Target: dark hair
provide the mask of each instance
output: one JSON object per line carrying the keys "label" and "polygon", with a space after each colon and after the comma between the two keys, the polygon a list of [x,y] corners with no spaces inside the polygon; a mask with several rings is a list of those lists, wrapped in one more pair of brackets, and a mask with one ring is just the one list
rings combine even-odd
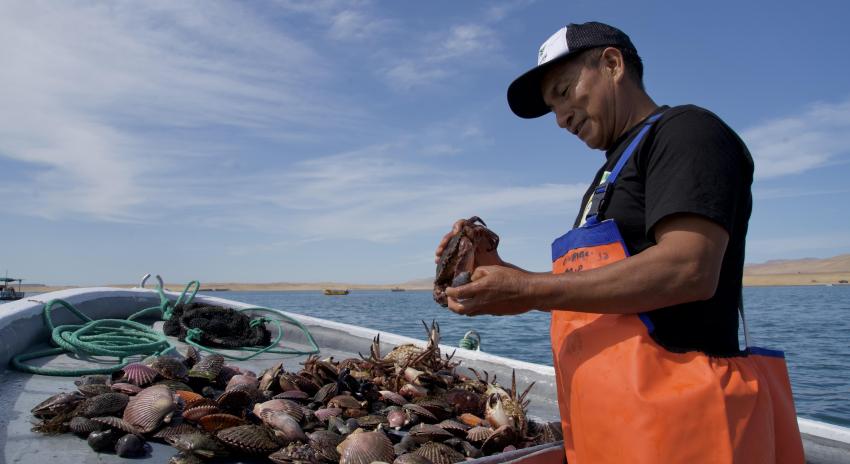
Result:
{"label": "dark hair", "polygon": [[[640,57],[637,52],[631,49],[626,49],[618,47],[613,47],[618,49],[623,57],[626,73],[638,86],[640,89],[644,90],[643,79],[643,65]],[[583,52],[581,56],[585,61],[585,65],[590,66],[597,66],[601,58],[603,52],[608,46],[603,46],[590,49]]]}

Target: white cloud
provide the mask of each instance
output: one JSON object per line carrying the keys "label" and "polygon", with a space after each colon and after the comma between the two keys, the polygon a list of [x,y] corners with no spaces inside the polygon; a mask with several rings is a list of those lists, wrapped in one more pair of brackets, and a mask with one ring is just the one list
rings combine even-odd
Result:
{"label": "white cloud", "polygon": [[743,132],[742,137],[749,146],[755,162],[755,177],[763,179],[796,174],[835,163],[839,156],[848,154],[850,145],[850,99],[836,104],[817,103],[798,116],[789,117],[771,120]]}
{"label": "white cloud", "polygon": [[[181,158],[200,158],[211,144],[190,142],[178,131],[217,127],[281,136],[335,123],[341,125],[355,115],[341,102],[334,102],[320,92],[311,92],[328,72],[323,59],[309,47],[268,24],[260,17],[237,4],[198,2],[162,2],[62,3],[33,1],[0,3],[0,53],[4,58],[0,89],[0,156],[31,164],[34,174],[18,183],[6,183],[2,190],[18,194],[24,211],[47,217],[73,216],[80,213],[108,220],[132,220],[140,216],[140,207],[163,195],[162,176],[181,165]],[[148,135],[156,130],[156,140]]]}

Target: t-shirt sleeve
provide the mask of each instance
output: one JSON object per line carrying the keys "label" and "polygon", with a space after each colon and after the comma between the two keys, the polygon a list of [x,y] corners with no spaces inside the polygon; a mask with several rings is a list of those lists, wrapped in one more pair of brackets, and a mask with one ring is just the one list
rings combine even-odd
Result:
{"label": "t-shirt sleeve", "polygon": [[696,111],[689,111],[672,116],[668,121],[661,121],[649,152],[650,156],[646,164],[646,233],[649,240],[654,241],[654,227],[664,218],[672,214],[689,213],[703,216],[721,225],[732,236],[737,209],[744,206],[742,194],[752,181],[752,162],[745,147],[736,134],[713,114]]}

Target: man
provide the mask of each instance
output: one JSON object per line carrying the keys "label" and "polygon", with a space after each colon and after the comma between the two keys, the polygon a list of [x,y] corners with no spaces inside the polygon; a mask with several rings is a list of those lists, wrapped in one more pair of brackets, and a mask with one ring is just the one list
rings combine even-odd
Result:
{"label": "man", "polygon": [[[628,36],[614,27],[595,22],[569,25],[552,35],[539,50],[538,65],[515,80],[508,89],[508,102],[515,115],[531,119],[553,111],[558,124],[594,149],[605,150],[606,159],[585,195],[573,229],[553,242],[553,273],[531,273],[503,261],[495,251],[480,258],[470,284],[446,290],[450,310],[463,315],[510,315],[537,309],[552,312],[551,337],[567,459],[570,463],[755,462],[803,462],[802,447],[782,353],[751,348],[739,351],[737,333],[745,239],[751,208],[752,159],[742,140],[714,114],[695,106],[659,107],[644,90],[642,61]],[[436,248],[439,257],[451,233]]]}

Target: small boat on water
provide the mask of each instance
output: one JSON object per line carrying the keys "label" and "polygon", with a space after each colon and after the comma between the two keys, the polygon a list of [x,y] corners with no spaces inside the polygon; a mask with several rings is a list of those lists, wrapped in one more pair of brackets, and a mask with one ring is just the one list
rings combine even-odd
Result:
{"label": "small boat on water", "polygon": [[405,289],[400,287],[393,287],[392,289],[391,287],[391,292],[401,292],[405,291]]}
{"label": "small boat on water", "polygon": [[350,294],[348,289],[324,289],[324,295],[346,295]]}
{"label": "small boat on water", "polygon": [[[25,296],[25,292],[21,291],[22,279],[10,278],[7,276],[3,278],[0,278],[0,301],[12,301],[21,299]],[[13,284],[18,281],[18,288],[16,291]]]}
{"label": "small boat on water", "polygon": [[[71,378],[35,375],[3,369],[0,373],[0,406],[4,411],[4,421],[0,422],[0,462],[39,463],[47,460],[54,464],[89,462],[128,462],[113,454],[94,454],[85,441],[68,434],[48,437],[31,431],[31,408],[55,392],[73,390]],[[142,309],[160,305],[158,292],[149,289],[81,288],[42,294],[0,306],[0,361],[5,369],[14,355],[45,347],[49,332],[42,319],[42,311],[47,301],[58,299],[66,301],[93,319],[123,319]],[[441,352],[450,353],[456,350],[454,358],[462,362],[461,368],[474,368],[508,380],[515,371],[518,386],[535,383],[527,398],[531,401],[527,412],[531,418],[548,421],[558,419],[554,370],[551,366],[541,365],[450,346],[441,345]],[[374,337],[380,333],[376,330],[280,311],[282,315],[295,319],[309,330],[323,357],[332,356],[338,359],[357,357],[357,353],[368,351]],[[807,462],[814,464],[850,463],[850,429],[822,422],[799,418]],[[519,463],[526,464],[561,464],[565,461],[562,444],[557,442],[530,448],[517,450],[468,461],[473,464]],[[39,359],[39,366],[70,369],[88,366],[89,362],[74,356],[61,355]],[[380,332],[381,351],[386,352],[399,345],[411,343],[424,348],[426,341]],[[166,463],[175,450],[165,444],[151,443],[150,454],[136,461],[148,463]],[[280,356],[263,355],[249,361],[239,362],[239,366],[259,372],[281,362]],[[200,294],[194,300],[210,305],[247,309],[253,305]],[[299,331],[286,331],[286,336],[281,343],[287,348],[306,350],[309,346],[307,339]],[[76,318],[68,312],[55,312],[55,324],[77,324]],[[306,356],[290,355],[282,360],[285,366],[292,368],[305,360]],[[172,301],[176,301],[180,294],[168,292],[165,296]],[[185,347],[174,339],[174,345]]]}

